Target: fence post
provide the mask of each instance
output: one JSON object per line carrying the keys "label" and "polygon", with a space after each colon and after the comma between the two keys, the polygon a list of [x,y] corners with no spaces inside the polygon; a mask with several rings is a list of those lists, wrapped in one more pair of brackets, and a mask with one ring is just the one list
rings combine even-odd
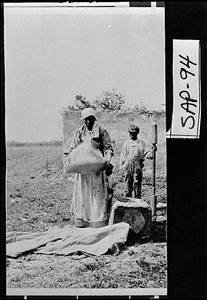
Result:
{"label": "fence post", "polygon": [[152,211],[152,218],[153,220],[156,216],[156,207],[157,203],[156,188],[156,160],[157,142],[157,124],[158,123],[154,122],[152,124],[152,138],[151,142],[152,144],[153,158],[152,175],[152,190],[153,194],[151,198],[151,202],[150,204]]}

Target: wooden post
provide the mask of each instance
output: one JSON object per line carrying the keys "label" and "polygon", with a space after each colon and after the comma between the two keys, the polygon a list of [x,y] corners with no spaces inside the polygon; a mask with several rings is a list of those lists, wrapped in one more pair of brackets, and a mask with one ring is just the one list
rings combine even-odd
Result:
{"label": "wooden post", "polygon": [[49,170],[48,161],[48,157],[46,157],[46,175],[48,178],[49,174]]}
{"label": "wooden post", "polygon": [[152,184],[153,194],[152,196],[150,205],[152,210],[152,218],[153,220],[156,216],[156,207],[157,203],[156,188],[156,160],[157,142],[157,124],[158,123],[154,122],[152,124],[152,139],[151,144],[152,142],[153,158],[152,176]]}

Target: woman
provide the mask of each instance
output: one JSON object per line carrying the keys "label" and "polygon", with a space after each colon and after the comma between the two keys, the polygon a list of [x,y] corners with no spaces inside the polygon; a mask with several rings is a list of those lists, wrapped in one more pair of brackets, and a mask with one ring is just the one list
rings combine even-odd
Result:
{"label": "woman", "polygon": [[[108,199],[106,177],[105,170],[94,174],[75,174],[75,178],[73,195],[71,209],[71,213],[75,219],[75,227],[102,227],[108,225]],[[79,144],[84,143],[86,144],[91,143],[96,149],[100,150],[102,154],[107,160],[106,167],[110,166],[110,162],[114,152],[109,134],[106,129],[102,128],[99,124],[93,108],[87,108],[82,111],[82,115],[81,119],[84,120],[84,124],[76,130],[71,140],[70,144],[69,155]]]}

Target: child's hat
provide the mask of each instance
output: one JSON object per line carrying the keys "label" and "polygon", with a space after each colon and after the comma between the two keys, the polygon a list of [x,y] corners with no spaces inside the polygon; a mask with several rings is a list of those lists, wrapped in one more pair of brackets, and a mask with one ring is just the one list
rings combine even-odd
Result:
{"label": "child's hat", "polygon": [[134,132],[139,133],[139,127],[135,125],[131,125],[128,129],[129,132]]}

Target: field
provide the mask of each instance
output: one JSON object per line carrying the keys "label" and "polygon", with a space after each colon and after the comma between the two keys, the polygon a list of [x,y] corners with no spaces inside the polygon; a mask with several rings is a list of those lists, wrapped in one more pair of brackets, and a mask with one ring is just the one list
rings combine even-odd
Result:
{"label": "field", "polygon": [[[7,288],[68,288],[72,289],[83,288],[95,289],[130,288],[166,288],[167,260],[166,237],[165,225],[157,225],[153,232],[151,240],[143,243],[129,238],[118,256],[107,254],[97,257],[89,256],[78,253],[69,256],[47,255],[36,254],[32,252],[15,259],[7,258]],[[6,226],[7,232],[40,232],[45,231],[54,226],[62,227],[71,223],[70,214],[70,206],[73,188],[73,177],[68,177],[66,181],[62,180],[63,163],[62,156],[63,151],[61,146],[42,145],[44,146],[13,146],[7,147],[7,203]],[[166,203],[166,180],[165,176],[157,174],[157,190],[158,202]],[[152,193],[151,178],[146,175],[143,182],[143,196],[147,199]],[[115,186],[117,192],[122,190],[121,182]],[[115,166],[114,176],[115,180],[120,176]],[[113,162],[116,167],[118,158],[115,157]]]}

